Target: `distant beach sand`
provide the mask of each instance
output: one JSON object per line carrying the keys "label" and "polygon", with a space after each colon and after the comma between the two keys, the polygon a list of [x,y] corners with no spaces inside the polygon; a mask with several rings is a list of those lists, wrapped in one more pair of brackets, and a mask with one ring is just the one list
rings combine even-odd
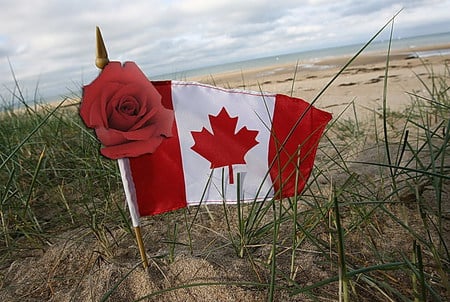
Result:
{"label": "distant beach sand", "polygon": [[[227,88],[235,88],[285,94],[295,96],[311,102],[325,86],[339,71],[351,57],[336,57],[332,58],[325,58],[310,65],[300,61],[296,72],[296,63],[270,66],[263,68],[251,69],[189,78],[188,80],[203,82]],[[348,103],[354,101],[360,117],[371,114],[371,110],[381,108],[382,104],[384,80],[387,56],[386,52],[364,52],[357,57],[316,102],[316,106],[336,114],[341,113]],[[389,59],[387,101],[389,109],[400,110],[409,104],[411,100],[409,93],[419,94],[425,89],[418,77],[427,83],[430,79],[428,77],[431,71],[436,74],[442,74],[450,62],[450,44],[423,47],[419,47],[391,52]],[[418,57],[414,53],[437,54],[428,56]],[[353,112],[344,112],[344,115],[353,115]]]}

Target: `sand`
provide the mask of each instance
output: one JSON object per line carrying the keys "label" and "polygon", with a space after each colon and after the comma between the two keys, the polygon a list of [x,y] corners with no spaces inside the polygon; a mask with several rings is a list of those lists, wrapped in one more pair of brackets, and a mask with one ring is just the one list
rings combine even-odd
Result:
{"label": "sand", "polygon": [[[143,219],[144,244],[151,259],[149,271],[144,271],[139,264],[139,255],[133,237],[122,229],[112,226],[109,233],[110,255],[104,253],[101,244],[92,234],[90,230],[81,228],[59,234],[47,248],[20,255],[0,271],[0,301],[99,301],[103,295],[120,283],[108,301],[132,301],[157,291],[189,283],[244,282],[267,283],[269,279],[266,263],[270,256],[270,244],[253,247],[252,254],[256,262],[252,262],[247,258],[240,259],[229,244],[221,206],[207,209],[201,209],[193,234],[193,253],[184,245],[177,245],[173,257],[169,257],[170,253],[169,245],[165,243],[173,226],[167,224],[177,222],[180,228],[178,241],[186,242],[187,234],[183,224],[184,218],[181,212]],[[314,68],[299,66],[297,72],[295,63],[193,78],[189,79],[224,87],[255,90],[286,94],[312,101],[348,59],[340,57],[315,62]],[[331,112],[335,117],[342,113],[344,118],[352,118],[354,114],[350,109],[344,110],[353,101],[359,117],[370,116],[382,106],[384,80],[386,68],[386,55],[379,52],[362,56],[347,68],[317,100],[316,106]],[[411,51],[396,51],[391,58],[388,74],[388,107],[393,110],[402,110],[412,101],[407,92],[420,94],[425,89],[418,77],[428,83],[431,67],[434,73],[443,73],[446,65],[450,63],[450,55],[429,57],[422,59],[409,57]],[[266,301],[267,289],[256,286],[229,286],[202,286],[172,291],[144,301]],[[316,258],[313,247],[302,246],[302,252],[295,265],[299,270],[295,281],[304,286],[335,276],[335,269],[323,264],[322,260]],[[381,249],[390,249],[393,245],[410,247],[402,233],[389,234],[391,221],[382,225],[390,242],[378,242]],[[276,291],[276,301],[309,301],[305,295],[290,297],[286,291]],[[290,264],[289,252],[279,256],[279,268],[286,271]],[[337,285],[333,284],[329,291],[336,293]],[[434,48],[450,48],[449,44]],[[329,240],[325,233],[323,240]],[[231,215],[236,215],[235,211],[231,210]],[[192,211],[188,218],[192,220]]]}
{"label": "sand", "polygon": [[[213,84],[224,87],[237,88],[291,95],[311,102],[352,57],[333,57],[314,62],[312,67],[309,62],[300,62],[296,72],[296,62],[256,69],[231,72],[191,78],[191,80]],[[362,53],[349,67],[348,66],[316,102],[316,106],[335,114],[340,114],[350,102],[355,102],[359,117],[363,117],[382,107],[384,79],[386,70],[386,53],[376,52]],[[403,110],[411,101],[409,93],[422,93],[425,88],[421,83],[421,79],[429,84],[430,64],[434,73],[441,74],[445,71],[445,63],[450,63],[450,44],[414,48],[414,52],[419,52],[437,50],[446,50],[446,55],[418,58],[411,57],[414,53],[409,50],[398,50],[390,54],[390,62],[388,72],[388,80],[387,106],[392,110]],[[354,116],[353,111],[347,110],[343,116]]]}

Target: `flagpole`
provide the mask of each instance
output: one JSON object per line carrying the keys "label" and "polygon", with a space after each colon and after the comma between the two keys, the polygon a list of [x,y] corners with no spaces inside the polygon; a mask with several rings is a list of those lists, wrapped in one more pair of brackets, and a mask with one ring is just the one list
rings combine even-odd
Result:
{"label": "flagpole", "polygon": [[135,236],[137,241],[139,250],[141,257],[142,262],[144,270],[146,270],[148,267],[148,259],[146,254],[144,245],[141,233],[141,229],[140,226],[136,226],[138,227],[134,227]]}
{"label": "flagpole", "polygon": [[[141,232],[138,209],[135,190],[130,169],[129,168],[129,162],[128,158],[118,158],[118,164],[126,197],[126,201],[129,209],[133,227],[135,234],[136,239],[141,257],[144,269],[148,269],[148,259],[146,254]],[[98,26],[96,28],[96,59],[95,64],[99,69],[103,69],[109,62],[107,51],[102,37],[101,32]]]}
{"label": "flagpole", "polygon": [[130,214],[135,235],[142,261],[144,269],[148,269],[148,259],[146,254],[141,232],[140,223],[140,215],[139,215],[135,189],[129,165],[129,158],[121,158],[117,160],[121,176],[122,182],[124,189],[126,200]]}

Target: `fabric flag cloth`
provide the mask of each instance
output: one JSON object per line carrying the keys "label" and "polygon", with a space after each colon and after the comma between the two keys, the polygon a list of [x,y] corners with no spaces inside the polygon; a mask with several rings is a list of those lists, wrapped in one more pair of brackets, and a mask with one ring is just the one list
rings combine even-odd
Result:
{"label": "fabric flag cloth", "polygon": [[225,89],[194,82],[168,81],[152,81],[153,85],[162,96],[162,103],[165,108],[174,110],[173,136],[164,140],[154,153],[124,159],[120,161],[122,175],[130,192],[130,197],[136,210],[134,220],[138,220],[140,216],[154,215],[186,207],[190,205],[260,201],[272,198],[280,199],[301,193],[312,170],[319,141],[327,124],[331,119],[331,114],[316,108],[301,99],[275,94]]}

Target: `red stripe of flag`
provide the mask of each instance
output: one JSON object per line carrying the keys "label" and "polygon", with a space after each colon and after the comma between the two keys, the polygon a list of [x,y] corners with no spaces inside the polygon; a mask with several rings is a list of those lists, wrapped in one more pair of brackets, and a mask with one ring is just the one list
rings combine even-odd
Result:
{"label": "red stripe of flag", "polygon": [[[172,138],[164,140],[155,153],[144,155],[134,158],[129,159],[135,187],[140,216],[154,215],[181,208],[186,207],[186,199],[184,175],[180,147],[178,141],[178,134],[176,121],[174,121]],[[162,97],[162,104],[169,109],[173,109],[170,81],[163,81],[159,82],[152,82]]]}
{"label": "red stripe of flag", "polygon": [[278,94],[276,98],[271,131],[272,135],[269,144],[269,151],[268,155],[270,174],[274,188],[275,193],[280,198],[290,197],[300,193],[303,189],[312,170],[319,141],[324,129],[331,118],[330,114],[311,106],[303,100]]}

